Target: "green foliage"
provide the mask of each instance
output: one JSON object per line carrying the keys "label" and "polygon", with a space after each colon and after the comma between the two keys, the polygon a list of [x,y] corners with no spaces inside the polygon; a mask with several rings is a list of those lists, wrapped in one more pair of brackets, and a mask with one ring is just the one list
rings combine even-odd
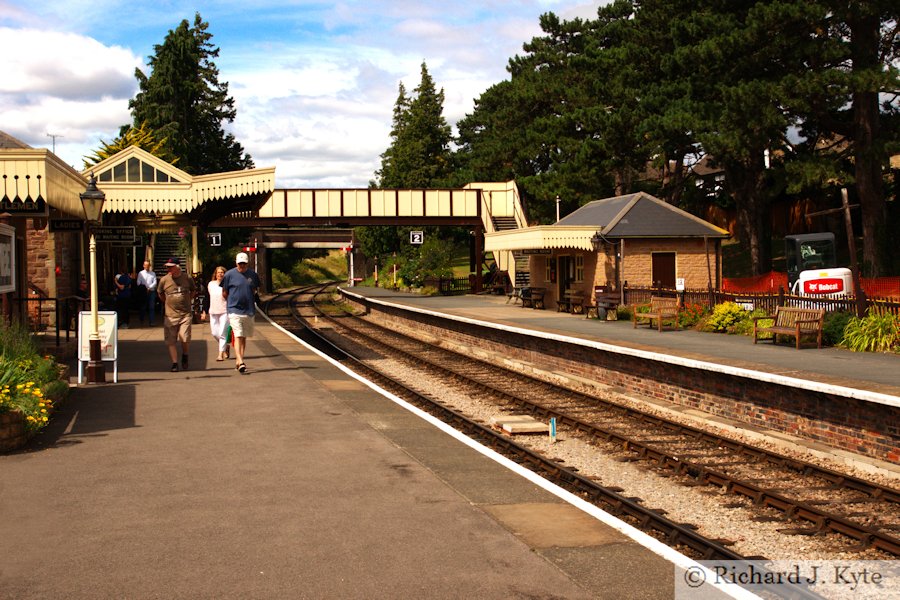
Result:
{"label": "green foliage", "polygon": [[53,407],[54,398],[61,399],[68,394],[68,384],[60,381],[60,368],[53,358],[40,356],[34,343],[25,327],[19,324],[7,325],[0,321],[0,412],[14,411],[21,412],[25,417],[27,430],[33,432],[43,427],[48,423]]}
{"label": "green foliage", "polygon": [[453,277],[453,246],[436,236],[427,237],[419,248],[414,247],[404,253],[402,262],[398,262],[398,276],[413,287],[421,287],[426,278],[435,277]]}
{"label": "green foliage", "polygon": [[823,324],[823,341],[826,345],[835,346],[842,342],[847,324],[853,317],[852,313],[842,312],[833,312],[831,313],[826,313]]}
{"label": "green foliage", "polygon": [[739,305],[733,302],[725,302],[715,306],[711,314],[704,324],[704,331],[734,333],[737,326],[742,322],[749,318],[749,313]]}
{"label": "green foliage", "polygon": [[290,276],[277,268],[272,268],[272,286],[274,290],[286,289],[292,287],[294,284]]}
{"label": "green foliage", "polygon": [[231,133],[226,133],[222,124],[233,122],[236,115],[234,100],[228,93],[228,84],[219,82],[218,69],[213,61],[219,54],[219,49],[210,43],[212,36],[207,30],[209,25],[196,12],[193,27],[184,19],[175,30],[170,30],[163,43],[154,47],[155,54],[149,58],[150,77],[137,68],[135,74],[141,91],[129,103],[135,126],[145,124],[165,140],[174,155],[180,159],[179,167],[191,174],[205,174],[250,168],[254,163]]}
{"label": "green foliage", "polygon": [[381,155],[382,161],[381,167],[376,173],[377,178],[376,188],[422,188],[439,186],[449,179],[451,168],[451,130],[443,115],[444,90],[437,91],[424,61],[421,66],[421,80],[412,97],[406,95],[405,86],[400,82],[398,98],[395,104],[390,147]]}
{"label": "green foliage", "polygon": [[854,352],[895,352],[900,351],[900,318],[885,310],[870,309],[870,313],[861,319],[856,317],[851,318],[845,328],[842,344]]}
{"label": "green foliage", "polygon": [[[745,311],[745,318],[735,324],[733,328],[733,333],[748,336],[753,334],[753,319],[757,317],[765,317],[769,314],[763,309],[757,308],[749,312]],[[758,333],[758,339],[771,339],[772,333]],[[759,326],[767,326],[773,322],[772,320],[759,320]]]}
{"label": "green foliage", "polygon": [[136,146],[172,164],[177,164],[179,158],[172,153],[167,144],[168,140],[166,137],[159,138],[145,120],[137,126],[124,126],[118,138],[108,143],[100,139],[101,147],[91,155],[84,157],[84,167],[88,168],[92,165],[100,162],[132,146]]}

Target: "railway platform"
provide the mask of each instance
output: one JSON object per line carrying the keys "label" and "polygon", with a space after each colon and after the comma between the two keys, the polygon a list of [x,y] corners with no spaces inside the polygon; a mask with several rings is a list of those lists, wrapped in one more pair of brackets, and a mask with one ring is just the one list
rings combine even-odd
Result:
{"label": "railway platform", "polygon": [[538,598],[672,598],[677,556],[649,540],[637,541],[614,523],[608,525],[545,486],[460,440],[352,377],[258,316],[255,336],[248,341],[246,374],[237,373],[232,362],[216,362],[216,348],[205,324],[194,326],[189,370],[172,373],[160,327],[120,330],[118,383],[78,386],[53,417],[51,424],[22,450],[0,456],[0,598]]}
{"label": "railway platform", "polygon": [[[614,380],[616,373],[595,370],[592,381],[613,381],[611,385],[632,386],[632,381],[647,381],[647,393],[630,389],[656,408],[689,420],[716,422],[719,427],[749,439],[756,439],[785,448],[802,447],[812,454],[900,479],[900,468],[895,460],[880,460],[880,456],[893,456],[898,450],[892,442],[900,409],[900,355],[854,352],[837,348],[816,348],[814,343],[797,350],[793,344],[773,344],[770,339],[756,344],[746,336],[705,333],[690,330],[656,329],[644,324],[634,328],[630,321],[609,321],[550,310],[536,310],[509,303],[505,297],[493,295],[427,296],[361,286],[344,289],[349,296],[364,296],[363,305],[404,307],[427,317],[430,312],[438,319],[458,320],[460,330],[483,341],[477,345],[527,369],[543,370],[560,375],[583,372],[599,364],[619,364],[629,375]],[[701,389],[712,395],[726,389],[723,399],[711,401],[710,410],[694,411],[689,402],[678,404],[659,399],[679,391],[678,384],[688,386],[688,393]],[[844,420],[854,425],[862,414],[877,415],[849,434],[856,444],[852,447],[827,444],[823,439],[833,431],[843,431]],[[821,440],[795,434],[780,420],[791,419],[794,427],[804,428],[814,421]],[[884,430],[884,437],[872,436],[872,440],[883,445],[860,451],[869,441],[856,437],[857,431],[868,434],[869,423]],[[752,426],[742,416],[757,411],[778,411],[769,415],[779,427],[766,427],[766,417],[756,419]],[[649,371],[640,371],[641,362],[657,365]],[[888,448],[881,455],[875,449]]]}
{"label": "railway platform", "polygon": [[665,329],[660,332],[644,323],[633,329],[631,321],[608,321],[551,310],[536,310],[509,303],[505,296],[489,295],[442,296],[424,296],[377,288],[357,286],[349,289],[354,293],[368,297],[467,318],[504,324],[513,327],[553,333],[729,366],[820,382],[895,396],[900,400],[900,355],[873,353],[856,353],[837,348],[817,348],[806,339],[804,347],[798,350],[791,344],[780,343],[776,346],[769,340],[754,344],[752,339],[745,336],[703,333],[690,330]]}

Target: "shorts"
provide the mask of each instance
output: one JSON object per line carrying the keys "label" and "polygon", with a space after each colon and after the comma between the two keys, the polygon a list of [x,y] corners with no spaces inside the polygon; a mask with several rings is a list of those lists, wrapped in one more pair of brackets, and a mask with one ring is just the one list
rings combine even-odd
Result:
{"label": "shorts", "polygon": [[232,314],[228,314],[229,323],[235,337],[252,337],[253,333],[255,316]]}
{"label": "shorts", "polygon": [[181,317],[173,318],[166,316],[163,323],[164,331],[164,339],[167,344],[173,344],[177,341],[184,343],[190,343],[191,339],[191,327],[193,316],[190,313]]}

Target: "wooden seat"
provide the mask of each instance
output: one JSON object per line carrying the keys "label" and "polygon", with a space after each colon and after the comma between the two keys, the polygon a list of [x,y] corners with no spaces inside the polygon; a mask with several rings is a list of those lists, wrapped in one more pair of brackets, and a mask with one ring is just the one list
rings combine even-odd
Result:
{"label": "wooden seat", "polygon": [[[636,328],[639,320],[648,320],[651,327],[653,326],[653,320],[657,320],[657,325],[658,331],[662,331],[664,320],[671,320],[675,330],[678,330],[678,318],[680,308],[678,298],[652,297],[650,303],[634,305],[632,313],[633,328]],[[640,308],[646,308],[649,309],[640,313]]]}
{"label": "wooden seat", "polygon": [[546,292],[546,288],[534,287],[527,287],[522,289],[520,297],[522,302],[521,307],[530,307],[534,309],[544,309],[544,296]]}
{"label": "wooden seat", "polygon": [[580,290],[570,290],[565,291],[562,298],[557,301],[557,312],[569,312],[573,314],[581,314],[584,310],[583,304],[584,304],[583,292]]}
{"label": "wooden seat", "polygon": [[[757,344],[759,333],[773,333],[773,343],[777,344],[777,338],[778,334],[795,336],[796,347],[799,351],[802,336],[817,336],[817,348],[822,348],[822,334],[825,310],[821,308],[800,308],[777,306],[775,314],[770,316],[753,318],[754,330],[753,328],[754,344]],[[760,320],[774,320],[773,325],[766,327],[759,327]]]}

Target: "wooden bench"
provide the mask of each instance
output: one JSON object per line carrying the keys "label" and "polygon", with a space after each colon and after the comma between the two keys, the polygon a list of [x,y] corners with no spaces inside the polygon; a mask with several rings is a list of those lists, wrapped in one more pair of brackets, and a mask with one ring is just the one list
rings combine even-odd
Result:
{"label": "wooden bench", "polygon": [[[651,297],[650,303],[634,305],[632,308],[632,314],[633,328],[636,328],[639,320],[648,320],[651,328],[653,325],[653,319],[657,321],[658,331],[662,331],[664,320],[671,320],[675,329],[678,329],[679,302],[677,298],[655,297]],[[638,309],[647,307],[648,311],[640,312]]]}
{"label": "wooden bench", "polygon": [[[822,348],[822,337],[825,308],[798,308],[777,306],[775,314],[770,316],[753,318],[753,328],[754,344],[757,344],[759,333],[773,333],[773,343],[777,344],[777,338],[778,334],[795,336],[796,342],[796,347],[799,351],[802,336],[816,336],[818,348]],[[761,327],[757,324],[761,320],[774,320],[773,326]]]}
{"label": "wooden bench", "polygon": [[584,310],[584,301],[583,292],[580,290],[566,290],[562,298],[557,301],[557,312],[569,312],[573,314],[581,314]]}
{"label": "wooden bench", "polygon": [[522,288],[520,296],[522,308],[529,307],[536,309],[544,309],[544,296],[546,292],[546,288],[530,287]]}
{"label": "wooden bench", "polygon": [[584,304],[584,310],[586,318],[600,318],[599,310],[603,309],[606,320],[617,320],[617,308],[620,302],[620,296],[618,292],[598,292],[595,296],[595,304]]}

